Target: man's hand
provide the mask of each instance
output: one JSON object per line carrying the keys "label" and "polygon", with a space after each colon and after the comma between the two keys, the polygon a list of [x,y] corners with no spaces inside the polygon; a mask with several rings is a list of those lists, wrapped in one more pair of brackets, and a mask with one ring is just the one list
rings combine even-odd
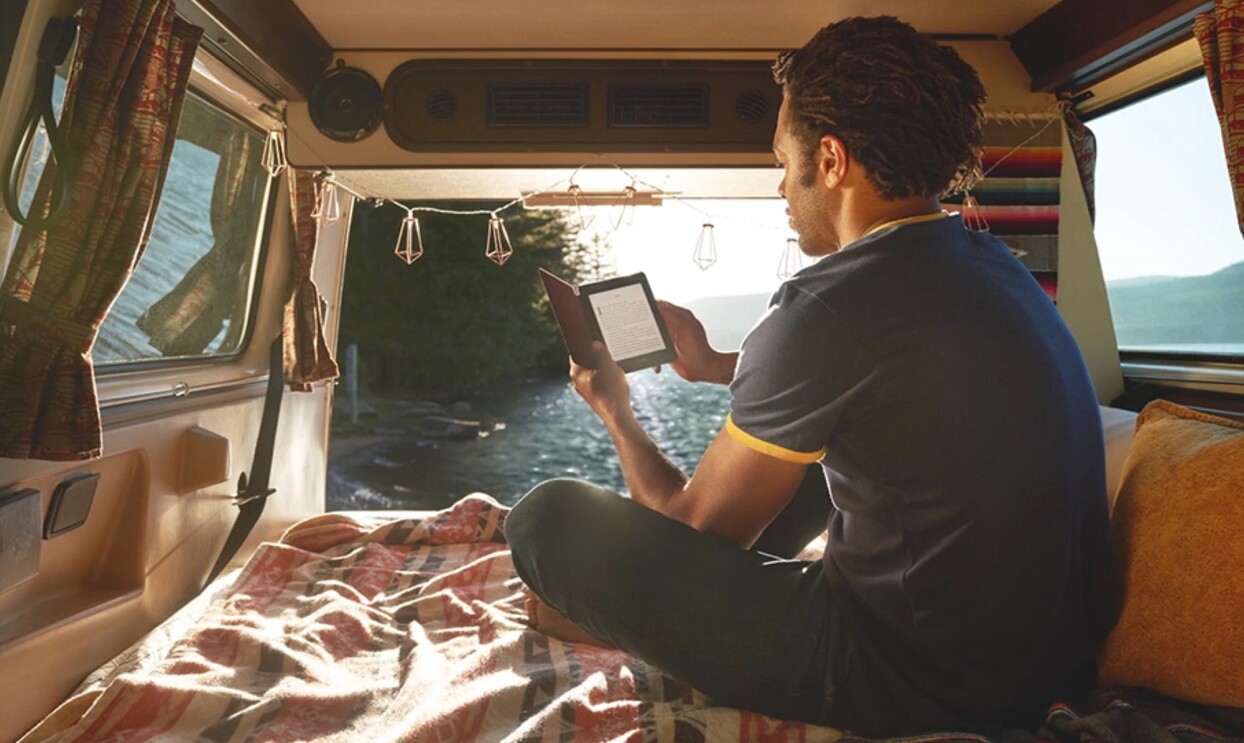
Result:
{"label": "man's hand", "polygon": [[678,358],[670,363],[670,367],[680,376],[689,381],[729,384],[733,377],[737,354],[719,352],[710,347],[704,327],[690,310],[664,301],[658,301],[657,305],[667,327]]}
{"label": "man's hand", "polygon": [[631,413],[631,406],[629,384],[623,371],[609,354],[603,343],[597,341],[592,344],[594,368],[579,365],[572,358],[570,362],[570,376],[575,389],[602,421],[607,423],[618,420]]}

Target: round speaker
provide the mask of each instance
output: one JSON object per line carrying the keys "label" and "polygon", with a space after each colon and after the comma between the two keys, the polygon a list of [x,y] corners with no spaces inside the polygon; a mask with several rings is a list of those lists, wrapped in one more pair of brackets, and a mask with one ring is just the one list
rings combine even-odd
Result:
{"label": "round speaker", "polygon": [[457,98],[453,93],[447,90],[440,90],[430,94],[425,101],[426,112],[429,118],[438,121],[444,121],[453,117],[457,111]]}
{"label": "round speaker", "polygon": [[770,107],[768,99],[764,94],[754,91],[749,91],[740,95],[736,101],[736,113],[741,120],[748,122],[762,122],[769,113]]}
{"label": "round speaker", "polygon": [[309,113],[313,123],[326,136],[337,141],[350,142],[360,140],[374,132],[383,119],[383,93],[377,81],[363,70],[346,66],[339,61],[338,66],[328,71],[314,87],[309,103]]}

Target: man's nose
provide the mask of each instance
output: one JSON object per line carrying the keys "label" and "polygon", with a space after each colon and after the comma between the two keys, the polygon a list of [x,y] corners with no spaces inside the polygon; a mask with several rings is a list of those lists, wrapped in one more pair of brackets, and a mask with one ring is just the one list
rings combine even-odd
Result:
{"label": "man's nose", "polygon": [[777,189],[778,194],[782,199],[786,199],[785,192],[785,176],[779,181]]}

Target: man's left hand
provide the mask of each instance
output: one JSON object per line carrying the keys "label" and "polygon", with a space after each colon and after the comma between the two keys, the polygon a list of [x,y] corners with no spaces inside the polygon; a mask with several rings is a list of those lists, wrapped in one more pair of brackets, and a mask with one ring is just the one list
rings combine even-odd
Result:
{"label": "man's left hand", "polygon": [[576,390],[603,421],[608,422],[631,413],[631,408],[629,384],[623,371],[609,354],[603,343],[597,341],[592,344],[594,368],[579,365],[572,358],[570,362],[570,377]]}

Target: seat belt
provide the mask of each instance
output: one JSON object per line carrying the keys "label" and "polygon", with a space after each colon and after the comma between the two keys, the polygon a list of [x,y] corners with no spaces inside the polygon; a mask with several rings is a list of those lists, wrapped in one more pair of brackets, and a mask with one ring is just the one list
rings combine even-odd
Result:
{"label": "seat belt", "polygon": [[284,390],[283,363],[283,335],[278,335],[271,345],[269,373],[261,421],[249,475],[245,471],[240,475],[237,495],[234,503],[239,509],[232,528],[204,585],[210,585],[228,565],[247,538],[260,518],[269,496],[277,491],[268,485],[274,452],[277,427]]}

